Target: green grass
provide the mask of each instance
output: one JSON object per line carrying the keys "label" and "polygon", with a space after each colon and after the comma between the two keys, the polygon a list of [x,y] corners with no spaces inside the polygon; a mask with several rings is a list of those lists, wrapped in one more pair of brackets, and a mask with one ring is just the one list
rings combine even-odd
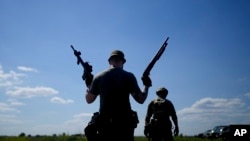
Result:
{"label": "green grass", "polygon": [[87,141],[84,137],[68,136],[55,136],[57,137],[51,136],[40,136],[38,137],[0,137],[0,141]]}
{"label": "green grass", "polygon": [[[222,139],[207,139],[203,138],[205,139],[194,137],[176,137],[175,136],[174,141],[222,141]],[[148,141],[148,139],[144,137],[135,137],[135,141]]]}
{"label": "green grass", "polygon": [[[81,136],[71,136],[65,135],[67,136],[38,136],[32,137],[11,137],[7,136],[3,137],[4,136],[0,137],[0,141],[87,141],[87,139],[85,137]],[[176,137],[175,136],[174,141],[223,141],[220,139],[204,139],[193,137]],[[135,141],[148,141],[148,139],[142,136],[143,137],[138,137],[140,136],[136,137],[135,136]]]}

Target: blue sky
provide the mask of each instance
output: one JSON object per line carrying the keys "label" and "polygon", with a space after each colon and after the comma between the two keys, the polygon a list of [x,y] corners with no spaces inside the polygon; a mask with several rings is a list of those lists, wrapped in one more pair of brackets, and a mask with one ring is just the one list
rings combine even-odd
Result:
{"label": "blue sky", "polygon": [[142,89],[141,75],[146,67],[167,37],[169,37],[168,46],[160,59],[156,64],[150,74],[153,84],[149,91],[149,96],[144,104],[138,104],[131,98],[132,108],[138,112],[140,122],[134,135],[143,135],[144,118],[146,113],[147,104],[156,97],[155,92],[158,87],[163,86],[169,90],[168,98],[174,103],[179,121],[180,133],[187,135],[194,135],[218,125],[239,124],[250,124],[250,119],[250,32],[250,2],[246,0],[161,0],[153,2],[149,0],[90,0],[45,0],[41,1],[35,0],[0,0],[0,7],[0,99],[0,135],[17,135],[22,132],[33,135],[44,134],[48,135],[65,133],[69,134],[82,133],[93,112],[97,111],[99,106],[98,98],[93,104],[86,104],[84,97],[86,87],[81,78],[82,68],[76,64],[76,59],[70,46],[71,44],[78,50],[82,52],[82,58],[93,66],[93,75],[109,67],[107,60],[112,50],[119,49],[123,51],[127,60],[124,69],[133,72],[138,79],[138,83]]}

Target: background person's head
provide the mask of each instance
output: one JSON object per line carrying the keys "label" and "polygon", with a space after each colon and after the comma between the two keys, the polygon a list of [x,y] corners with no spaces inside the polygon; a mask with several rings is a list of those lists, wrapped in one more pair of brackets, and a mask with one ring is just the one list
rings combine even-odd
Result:
{"label": "background person's head", "polygon": [[156,95],[162,98],[166,98],[168,94],[168,90],[164,87],[161,87],[156,90]]}

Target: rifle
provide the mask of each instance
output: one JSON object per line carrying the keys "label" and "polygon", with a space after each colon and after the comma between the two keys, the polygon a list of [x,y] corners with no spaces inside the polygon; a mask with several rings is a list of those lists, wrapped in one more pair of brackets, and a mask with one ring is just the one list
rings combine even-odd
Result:
{"label": "rifle", "polygon": [[161,56],[165,50],[165,49],[168,44],[167,42],[169,38],[168,36],[167,38],[157,53],[154,57],[153,59],[149,64],[143,73],[143,77],[148,77],[150,73],[151,69],[152,69],[156,62]]}
{"label": "rifle", "polygon": [[72,50],[73,48],[74,54],[77,58],[77,65],[81,64],[84,70],[84,72],[82,76],[82,79],[85,80],[85,83],[87,87],[89,86],[93,79],[92,70],[92,66],[88,63],[90,62],[84,62],[81,57],[80,54],[81,56],[81,52],[74,49],[73,45],[71,45]]}

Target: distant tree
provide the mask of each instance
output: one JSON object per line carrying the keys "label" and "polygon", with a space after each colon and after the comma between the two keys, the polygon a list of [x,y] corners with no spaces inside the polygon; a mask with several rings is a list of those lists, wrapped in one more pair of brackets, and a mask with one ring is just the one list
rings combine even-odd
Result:
{"label": "distant tree", "polygon": [[19,137],[25,137],[25,133],[23,132],[19,134]]}
{"label": "distant tree", "polygon": [[65,134],[63,131],[62,136],[66,136],[66,132]]}
{"label": "distant tree", "polygon": [[41,136],[38,134],[36,135],[34,136],[38,138]]}
{"label": "distant tree", "polygon": [[56,137],[57,137],[57,134],[54,134],[51,136]]}

